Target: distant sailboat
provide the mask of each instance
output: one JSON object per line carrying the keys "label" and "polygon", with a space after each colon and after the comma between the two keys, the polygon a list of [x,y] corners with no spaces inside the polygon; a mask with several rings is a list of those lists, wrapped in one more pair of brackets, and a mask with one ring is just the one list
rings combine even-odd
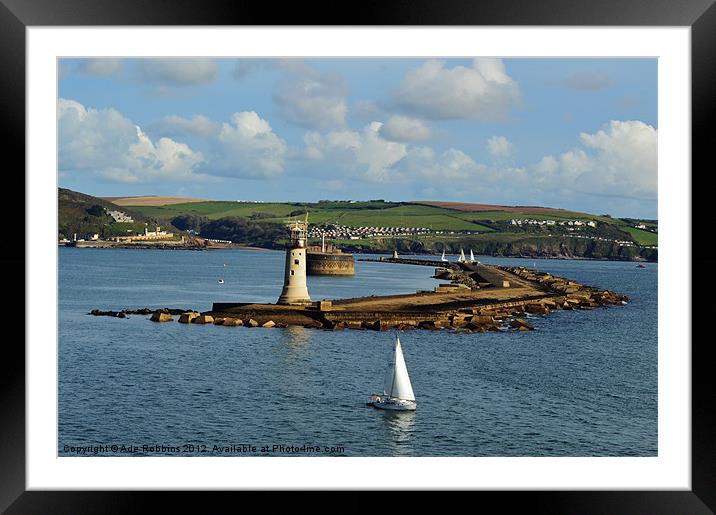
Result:
{"label": "distant sailboat", "polygon": [[466,259],[463,249],[461,249],[460,254],[460,256],[457,261],[461,263],[463,263],[467,260]]}
{"label": "distant sailboat", "polygon": [[472,249],[470,251],[470,261],[471,263],[475,262],[475,259]]}
{"label": "distant sailboat", "polygon": [[447,262],[448,260],[445,255],[445,251],[443,249],[441,260],[443,262]]}
{"label": "distant sailboat", "polygon": [[411,411],[416,409],[416,402],[403,354],[399,338],[396,336],[385,378],[383,393],[372,395],[370,400],[367,404],[376,408],[382,409],[406,411],[407,410]]}

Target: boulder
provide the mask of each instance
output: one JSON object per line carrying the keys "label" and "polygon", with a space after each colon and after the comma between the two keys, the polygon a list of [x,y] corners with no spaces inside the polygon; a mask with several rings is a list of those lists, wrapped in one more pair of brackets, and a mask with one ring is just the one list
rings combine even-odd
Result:
{"label": "boulder", "polygon": [[530,304],[526,305],[525,309],[528,313],[535,314],[549,314],[549,308],[541,304],[537,303],[535,304]]}
{"label": "boulder", "polygon": [[179,322],[182,323],[190,323],[199,316],[199,312],[185,312],[180,315]]}
{"label": "boulder", "polygon": [[261,325],[263,326],[261,327],[267,328],[271,328],[275,326],[277,324],[271,320],[270,320]]}
{"label": "boulder", "polygon": [[160,311],[155,311],[152,315],[150,319],[151,321],[158,322],[163,322],[172,321],[173,319],[174,318],[170,315],[166,313],[164,313]]}
{"label": "boulder", "polygon": [[194,319],[192,323],[201,324],[213,324],[214,320],[213,316],[209,315],[200,315]]}
{"label": "boulder", "polygon": [[243,321],[241,319],[235,318],[225,318],[223,324],[225,326],[239,326],[243,325]]}
{"label": "boulder", "polygon": [[449,327],[451,322],[447,319],[438,319],[433,322],[434,325],[437,329]]}
{"label": "boulder", "polygon": [[471,318],[470,322],[474,324],[494,324],[495,320],[494,316],[490,315],[476,315]]}
{"label": "boulder", "polygon": [[258,327],[259,325],[259,324],[256,320],[252,319],[250,319],[244,323],[244,326],[249,327]]}
{"label": "boulder", "polygon": [[524,320],[519,318],[515,318],[515,319],[511,321],[509,325],[514,328],[520,330],[534,330],[534,327],[530,324],[528,323]]}
{"label": "boulder", "polygon": [[219,317],[214,319],[214,325],[223,325],[225,322],[226,318],[222,317]]}

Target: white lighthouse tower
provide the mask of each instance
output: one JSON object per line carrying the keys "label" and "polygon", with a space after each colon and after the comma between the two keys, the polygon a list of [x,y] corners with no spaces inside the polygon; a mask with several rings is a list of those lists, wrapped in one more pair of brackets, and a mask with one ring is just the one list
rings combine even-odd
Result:
{"label": "white lighthouse tower", "polygon": [[290,231],[290,241],[286,251],[285,275],[283,289],[277,303],[282,304],[299,305],[310,304],[311,300],[308,293],[306,279],[306,247],[308,224],[306,214],[306,222],[294,221],[288,223]]}

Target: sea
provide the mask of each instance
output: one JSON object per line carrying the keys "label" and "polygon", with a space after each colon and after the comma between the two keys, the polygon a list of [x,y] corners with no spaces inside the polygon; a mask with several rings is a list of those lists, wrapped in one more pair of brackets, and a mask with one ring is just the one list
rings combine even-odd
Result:
{"label": "sea", "polygon": [[[272,329],[183,324],[150,322],[149,316],[131,315],[124,319],[88,315],[90,309],[112,310],[166,307],[207,311],[214,302],[276,302],[282,288],[284,252],[247,249],[196,251],[128,249],[84,249],[59,247],[58,414],[58,456],[385,456],[438,457],[657,456],[657,264],[585,260],[517,259],[476,256],[483,263],[532,267],[631,297],[627,305],[529,316],[535,330],[467,334],[445,331],[411,330],[398,333],[418,405],[415,412],[389,412],[365,406],[370,394],[380,392],[396,331],[330,331],[293,327]],[[308,289],[313,300],[407,293],[436,286],[432,267],[361,261],[366,255],[356,255],[355,277],[310,276]]]}

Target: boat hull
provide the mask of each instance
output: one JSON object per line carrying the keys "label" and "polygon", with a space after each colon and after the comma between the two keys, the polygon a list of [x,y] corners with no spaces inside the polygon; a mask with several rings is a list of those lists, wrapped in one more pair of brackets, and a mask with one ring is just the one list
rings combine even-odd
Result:
{"label": "boat hull", "polygon": [[412,411],[416,410],[416,402],[412,401],[396,399],[390,399],[386,400],[376,401],[371,400],[366,404],[378,409],[390,410],[399,411]]}

